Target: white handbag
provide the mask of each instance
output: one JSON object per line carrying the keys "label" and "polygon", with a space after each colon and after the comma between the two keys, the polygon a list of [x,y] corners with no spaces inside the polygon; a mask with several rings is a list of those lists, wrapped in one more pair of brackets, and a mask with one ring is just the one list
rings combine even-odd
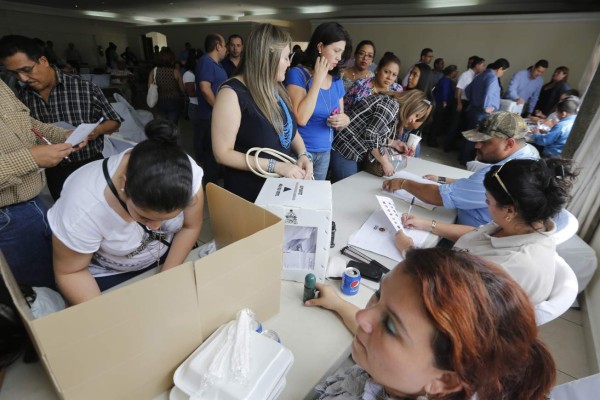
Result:
{"label": "white handbag", "polygon": [[150,85],[149,89],[148,90],[147,97],[146,99],[148,107],[152,108],[153,107],[157,104],[158,100],[158,87],[156,83],[156,77],[157,67],[155,67],[153,73],[153,81]]}

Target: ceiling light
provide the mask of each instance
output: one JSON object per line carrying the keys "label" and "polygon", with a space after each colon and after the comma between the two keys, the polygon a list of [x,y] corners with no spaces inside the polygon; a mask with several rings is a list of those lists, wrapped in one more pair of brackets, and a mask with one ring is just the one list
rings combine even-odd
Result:
{"label": "ceiling light", "polygon": [[310,14],[327,13],[335,11],[337,9],[333,6],[324,5],[322,6],[298,7],[301,14]]}
{"label": "ceiling light", "polygon": [[189,19],[187,18],[171,18],[170,22],[173,23],[184,23],[189,22]]}
{"label": "ceiling light", "polygon": [[118,14],[110,12],[90,11],[83,11],[81,12],[85,15],[96,17],[115,18],[119,17],[118,16]]}
{"label": "ceiling light", "polygon": [[269,8],[263,8],[259,9],[254,9],[244,13],[246,15],[256,16],[267,15],[273,15],[277,13],[277,9]]}
{"label": "ceiling light", "polygon": [[480,4],[480,0],[425,0],[425,8],[447,8],[454,7],[475,6]]}
{"label": "ceiling light", "polygon": [[147,17],[141,16],[133,16],[132,19],[139,22],[144,22],[155,23],[156,21],[155,19]]}
{"label": "ceiling light", "polygon": [[206,16],[205,19],[205,21],[209,22],[213,21],[217,21],[221,20],[221,17],[219,16]]}

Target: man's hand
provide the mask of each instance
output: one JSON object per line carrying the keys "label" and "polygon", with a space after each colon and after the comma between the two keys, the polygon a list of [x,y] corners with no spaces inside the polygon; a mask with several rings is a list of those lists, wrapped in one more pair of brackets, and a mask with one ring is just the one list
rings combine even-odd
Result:
{"label": "man's hand", "polygon": [[38,145],[31,148],[29,150],[36,164],[41,168],[47,168],[52,167],[58,164],[66,157],[74,151],[70,143],[62,143],[61,144],[45,145]]}
{"label": "man's hand", "polygon": [[515,100],[517,104],[524,104],[525,102],[525,100],[521,98],[518,98]]}

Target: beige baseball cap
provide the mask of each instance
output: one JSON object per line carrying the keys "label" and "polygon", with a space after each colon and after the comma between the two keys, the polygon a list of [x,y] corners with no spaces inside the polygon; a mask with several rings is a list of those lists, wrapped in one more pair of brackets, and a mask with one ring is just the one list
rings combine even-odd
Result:
{"label": "beige baseball cap", "polygon": [[471,130],[462,132],[463,136],[468,140],[474,142],[479,142],[491,139],[493,137],[505,139],[509,138],[520,139],[524,138],[528,130],[527,124],[523,118],[517,114],[510,112],[500,111],[491,114],[484,120],[479,123],[478,128]]}

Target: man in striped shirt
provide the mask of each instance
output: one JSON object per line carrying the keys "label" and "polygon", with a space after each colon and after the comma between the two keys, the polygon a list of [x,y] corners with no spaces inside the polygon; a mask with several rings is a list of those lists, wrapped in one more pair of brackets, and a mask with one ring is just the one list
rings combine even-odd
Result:
{"label": "man in striped shirt", "polygon": [[46,174],[51,195],[55,200],[59,197],[64,182],[70,174],[83,165],[102,158],[103,135],[116,131],[120,125],[121,119],[109,103],[99,88],[92,83],[71,75],[65,74],[49,63],[42,50],[32,39],[17,35],[8,35],[0,39],[0,59],[8,71],[13,71],[25,86],[20,89],[18,94],[21,101],[30,108],[32,117],[46,123],[65,122],[74,126],[84,123],[96,123],[101,117],[105,120],[89,135],[87,147],[73,155],[70,161],[63,161],[55,167],[47,169]]}

